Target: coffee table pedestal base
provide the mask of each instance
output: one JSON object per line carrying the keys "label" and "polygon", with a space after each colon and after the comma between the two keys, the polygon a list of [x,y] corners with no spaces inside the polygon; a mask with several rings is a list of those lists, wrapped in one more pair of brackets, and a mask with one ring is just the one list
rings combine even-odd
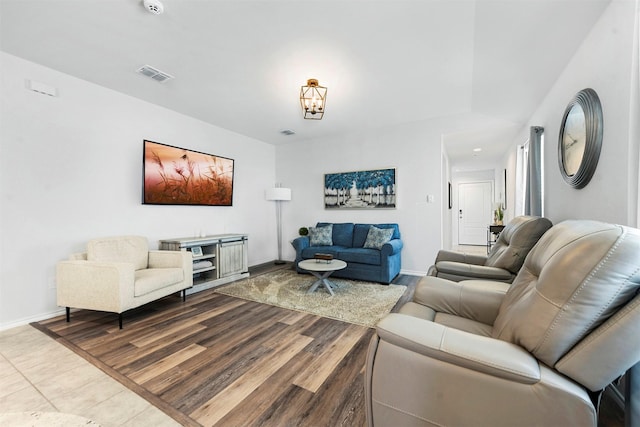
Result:
{"label": "coffee table pedestal base", "polygon": [[334,272],[333,271],[321,272],[310,271],[310,273],[314,275],[317,279],[307,292],[308,293],[313,293],[322,283],[332,297],[334,293],[332,289],[333,285],[327,278]]}

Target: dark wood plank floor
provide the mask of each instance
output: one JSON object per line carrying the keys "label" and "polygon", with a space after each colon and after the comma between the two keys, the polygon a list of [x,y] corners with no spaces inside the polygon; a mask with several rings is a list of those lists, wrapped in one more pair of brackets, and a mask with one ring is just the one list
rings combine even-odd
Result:
{"label": "dark wood plank floor", "polygon": [[[73,311],[71,323],[66,323],[63,316],[33,325],[57,339],[186,426],[236,426],[365,426],[363,374],[367,347],[373,333],[373,329],[204,291],[190,296],[184,304],[178,296],[168,297],[126,314],[123,331],[118,329],[116,315],[83,310]],[[622,425],[621,410],[605,398],[600,426],[613,427]],[[407,290],[394,310],[411,299],[418,277],[401,275],[393,283],[407,285]],[[251,268],[252,276],[279,268],[291,268],[266,264]]]}

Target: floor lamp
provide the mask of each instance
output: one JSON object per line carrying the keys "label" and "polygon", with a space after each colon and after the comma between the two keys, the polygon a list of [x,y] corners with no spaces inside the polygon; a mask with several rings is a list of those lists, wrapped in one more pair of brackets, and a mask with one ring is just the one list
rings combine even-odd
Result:
{"label": "floor lamp", "polygon": [[278,254],[278,258],[275,262],[275,264],[283,264],[286,262],[282,260],[282,228],[281,207],[282,201],[291,201],[291,189],[277,186],[266,190],[265,195],[266,200],[271,200],[276,202],[277,231]]}

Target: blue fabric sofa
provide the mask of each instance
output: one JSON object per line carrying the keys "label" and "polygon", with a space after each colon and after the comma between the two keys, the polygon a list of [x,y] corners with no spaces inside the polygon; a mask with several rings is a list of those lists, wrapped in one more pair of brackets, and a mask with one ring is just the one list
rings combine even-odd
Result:
{"label": "blue fabric sofa", "polygon": [[[342,270],[335,271],[332,276],[353,279],[377,282],[389,284],[399,273],[401,268],[401,252],[403,245],[400,234],[398,224],[373,224],[333,223],[319,222],[315,227],[321,227],[331,224],[333,228],[331,245],[311,246],[309,236],[298,237],[291,242],[296,251],[296,258],[295,262],[296,270],[300,273],[307,272],[296,267],[299,262],[306,259],[313,259],[316,253],[327,253],[347,263],[347,267]],[[367,248],[363,247],[367,238],[371,225],[381,229],[393,229],[392,238],[379,249]]]}

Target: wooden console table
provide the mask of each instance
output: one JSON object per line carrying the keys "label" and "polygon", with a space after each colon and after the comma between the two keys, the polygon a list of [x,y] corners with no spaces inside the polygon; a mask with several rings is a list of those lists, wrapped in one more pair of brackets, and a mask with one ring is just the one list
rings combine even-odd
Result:
{"label": "wooden console table", "polygon": [[160,250],[188,251],[192,253],[193,259],[193,287],[186,290],[186,294],[190,294],[241,279],[249,276],[248,267],[248,236],[244,234],[223,234],[200,237],[190,237],[160,240]]}

